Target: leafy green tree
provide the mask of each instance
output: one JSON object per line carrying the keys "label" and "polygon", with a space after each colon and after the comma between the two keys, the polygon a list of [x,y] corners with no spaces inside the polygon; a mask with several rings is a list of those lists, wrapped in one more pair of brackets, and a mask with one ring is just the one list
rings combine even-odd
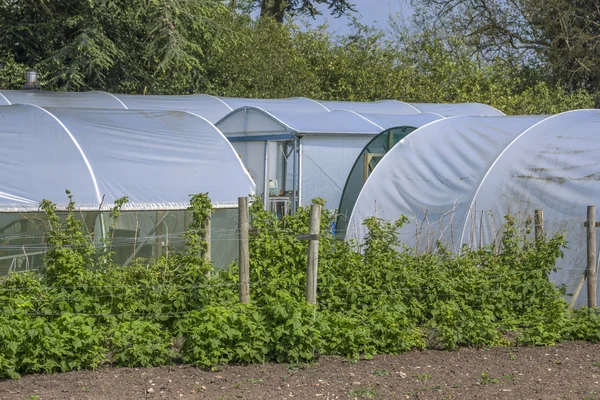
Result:
{"label": "leafy green tree", "polygon": [[[251,8],[260,9],[260,16],[274,17],[277,22],[282,23],[286,17],[297,15],[306,15],[314,17],[323,13],[317,8],[322,5],[326,6],[331,14],[336,17],[355,11],[354,4],[347,0],[247,0],[240,3],[250,5]],[[232,4],[241,4],[233,0]]]}
{"label": "leafy green tree", "polygon": [[[26,67],[38,69],[45,90],[102,90],[121,93],[169,94],[202,93],[239,97],[281,98],[299,96],[328,100],[371,101],[385,99],[420,102],[480,102],[492,105],[509,114],[553,113],[575,108],[588,108],[594,104],[587,90],[568,87],[549,76],[547,71],[524,63],[520,54],[483,53],[470,37],[432,28],[436,25],[424,21],[413,30],[396,25],[391,33],[355,22],[349,35],[333,35],[324,27],[308,29],[289,23],[278,23],[276,18],[252,18],[251,10],[261,4],[253,0],[239,0],[228,3],[210,0],[135,0],[128,2],[117,0],[58,1],[15,0],[11,2],[0,2],[0,88],[20,88]],[[299,7],[301,3],[288,3],[292,7]]]}
{"label": "leafy green tree", "polygon": [[[223,46],[207,54],[205,63],[206,79],[203,86],[198,88],[198,92],[205,92],[218,95],[259,98],[283,98],[296,96],[319,97],[317,78],[307,62],[306,56],[296,44],[300,40],[296,29],[286,24],[280,24],[271,19],[261,19],[255,21],[243,16],[237,16],[231,23],[231,29],[236,29],[237,40],[224,43]],[[311,41],[311,46],[328,48],[328,42],[315,38]]]}
{"label": "leafy green tree", "polygon": [[131,0],[67,0],[16,0],[0,2],[0,54],[10,54],[9,63],[38,68],[47,87],[72,90],[87,89],[98,89],[133,92],[161,92],[184,91],[190,80],[201,78],[203,70],[201,59],[207,47],[218,43],[219,18],[229,12],[222,2],[211,0]]}
{"label": "leafy green tree", "polygon": [[225,43],[217,49],[213,47],[205,57],[206,78],[197,87],[197,91],[226,96],[275,98],[299,96],[328,100],[372,101],[384,99],[396,99],[404,101],[439,103],[448,102],[480,102],[492,105],[509,114],[554,113],[576,108],[588,108],[593,104],[590,96],[584,91],[567,92],[561,85],[546,82],[541,75],[516,63],[507,63],[502,60],[488,61],[480,57],[473,57],[473,48],[463,40],[457,39],[451,42],[426,33],[414,34],[399,28],[390,35],[386,35],[382,30],[356,23],[350,35],[334,36],[323,27],[306,30],[290,24],[279,24],[271,19],[253,20],[246,16],[238,16],[229,22],[228,29],[236,29],[238,40]]}
{"label": "leafy green tree", "polygon": [[[597,44],[600,33],[600,6],[598,2],[591,1],[545,0],[517,0],[507,1],[485,0],[414,0],[413,3],[419,11],[417,15],[419,25],[446,37],[460,36],[466,39],[469,45],[480,55],[489,60],[499,57],[508,62],[517,62],[544,71],[546,80],[550,83],[564,83],[569,90],[583,89],[596,92],[600,81],[600,48]],[[600,99],[596,98],[597,105]]]}

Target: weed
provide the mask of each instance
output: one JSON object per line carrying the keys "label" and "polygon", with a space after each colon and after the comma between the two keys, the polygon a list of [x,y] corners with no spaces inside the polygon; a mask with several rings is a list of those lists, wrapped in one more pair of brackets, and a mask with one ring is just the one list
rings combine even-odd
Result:
{"label": "weed", "polygon": [[509,351],[508,358],[508,359],[512,361],[516,361],[517,359],[516,355],[514,353],[510,352]]}
{"label": "weed", "polygon": [[257,384],[263,382],[263,380],[262,379],[258,379],[250,378],[249,377],[248,382],[252,384]]}
{"label": "weed", "polygon": [[25,397],[25,400],[39,400],[40,398],[40,396],[38,395],[30,395]]}
{"label": "weed", "polygon": [[479,383],[482,385],[495,384],[499,383],[498,379],[496,378],[490,378],[488,373],[482,373],[480,379],[479,378]]}
{"label": "weed", "polygon": [[600,367],[600,361],[595,361],[594,363],[593,361],[591,365],[594,367]]}
{"label": "weed", "polygon": [[513,375],[515,374],[508,373],[504,375],[503,378],[502,378],[504,382],[513,382],[517,380],[517,376]]}
{"label": "weed", "polygon": [[423,374],[419,374],[415,375],[415,378],[419,381],[426,381],[430,379],[431,379],[431,375],[427,373],[421,373]]}
{"label": "weed", "polygon": [[347,394],[351,397],[356,398],[374,398],[377,396],[376,392],[371,389],[373,388],[357,388],[359,389],[353,389]]}
{"label": "weed", "polygon": [[373,375],[376,376],[385,376],[390,374],[390,372],[385,370],[376,370],[370,373]]}
{"label": "weed", "polygon": [[458,388],[461,386],[457,385],[459,384],[453,383],[451,387],[454,388]]}

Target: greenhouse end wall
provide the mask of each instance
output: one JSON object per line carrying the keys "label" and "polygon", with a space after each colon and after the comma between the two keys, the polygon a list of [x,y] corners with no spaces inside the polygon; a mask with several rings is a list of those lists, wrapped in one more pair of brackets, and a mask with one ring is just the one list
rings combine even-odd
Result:
{"label": "greenhouse end wall", "polygon": [[302,176],[301,197],[303,206],[310,205],[313,199],[319,197],[326,201],[325,208],[335,210],[339,205],[345,182],[357,157],[374,135],[345,135],[343,136],[306,136],[302,138],[301,159]]}

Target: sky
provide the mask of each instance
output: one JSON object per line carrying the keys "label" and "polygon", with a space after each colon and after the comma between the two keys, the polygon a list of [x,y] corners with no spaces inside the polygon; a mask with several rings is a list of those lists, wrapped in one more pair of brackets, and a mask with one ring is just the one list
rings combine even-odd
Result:
{"label": "sky", "polygon": [[[388,19],[391,14],[395,15],[401,12],[404,18],[409,18],[413,12],[408,0],[350,0],[355,4],[356,14],[361,23],[368,25],[376,25],[385,29],[388,25]],[[323,16],[317,17],[315,24],[320,24],[326,22],[330,25],[329,31],[342,34],[351,33],[347,25],[351,19],[345,16],[338,18],[329,15],[326,8],[322,8]]]}

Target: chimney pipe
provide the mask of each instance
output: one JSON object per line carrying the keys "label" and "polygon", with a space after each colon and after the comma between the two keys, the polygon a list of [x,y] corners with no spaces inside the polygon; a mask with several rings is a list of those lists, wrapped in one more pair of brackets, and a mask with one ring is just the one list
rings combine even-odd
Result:
{"label": "chimney pipe", "polygon": [[37,71],[33,70],[27,70],[26,73],[26,82],[22,89],[25,90],[32,90],[39,91],[41,88],[37,80]]}

